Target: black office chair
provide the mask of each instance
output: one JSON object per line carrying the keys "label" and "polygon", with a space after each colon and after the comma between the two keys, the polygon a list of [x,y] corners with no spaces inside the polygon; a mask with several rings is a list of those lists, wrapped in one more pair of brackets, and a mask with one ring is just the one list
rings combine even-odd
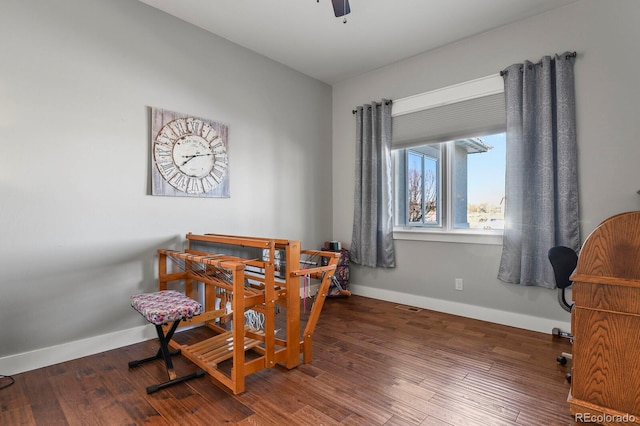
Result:
{"label": "black office chair", "polygon": [[[562,308],[571,313],[573,305],[567,302],[566,295],[566,291],[572,284],[570,277],[576,267],[578,259],[578,255],[573,249],[563,246],[558,246],[551,248],[548,252],[548,257],[553,269],[554,273],[555,282],[558,289],[558,301]],[[560,365],[567,365],[567,360],[572,358],[572,353],[563,353],[555,359]],[[556,336],[568,338],[573,342],[573,337],[571,333],[560,331],[558,328],[554,328],[551,333]],[[567,373],[566,377],[569,382],[571,381],[571,373]]]}

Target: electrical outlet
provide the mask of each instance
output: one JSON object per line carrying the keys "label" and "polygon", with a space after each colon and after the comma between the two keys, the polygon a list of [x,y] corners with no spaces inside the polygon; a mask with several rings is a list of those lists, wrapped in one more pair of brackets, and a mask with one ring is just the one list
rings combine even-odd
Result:
{"label": "electrical outlet", "polygon": [[463,279],[459,278],[456,278],[455,281],[455,290],[462,291],[463,289]]}

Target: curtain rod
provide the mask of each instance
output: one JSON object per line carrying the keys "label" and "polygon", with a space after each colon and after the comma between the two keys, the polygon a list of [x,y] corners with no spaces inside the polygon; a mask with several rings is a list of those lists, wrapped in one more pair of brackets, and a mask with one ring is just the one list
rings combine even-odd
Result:
{"label": "curtain rod", "polygon": [[[569,52],[565,54],[565,59],[568,59],[572,57],[577,57],[577,52],[575,51],[571,52]],[[503,76],[507,74],[507,70],[503,70],[499,72],[500,76]],[[394,103],[392,102],[394,101],[390,100],[384,103],[387,105]],[[352,114],[356,114],[357,110],[356,109],[352,109]],[[377,103],[375,104],[379,104],[381,103]]]}
{"label": "curtain rod", "polygon": [[[393,101],[391,100],[389,100],[385,102],[385,105],[388,105],[393,103]],[[355,108],[353,111],[352,109],[352,114],[356,114],[357,110]],[[380,104],[382,103],[379,102],[374,102],[379,105]]]}
{"label": "curtain rod", "polygon": [[[567,59],[567,60],[572,57],[577,57],[577,52],[575,51],[573,52],[569,52],[566,54],[565,55],[565,59]],[[507,70],[504,70],[500,71],[500,76],[504,76],[509,73],[508,72]],[[522,69],[521,70],[522,72]]]}

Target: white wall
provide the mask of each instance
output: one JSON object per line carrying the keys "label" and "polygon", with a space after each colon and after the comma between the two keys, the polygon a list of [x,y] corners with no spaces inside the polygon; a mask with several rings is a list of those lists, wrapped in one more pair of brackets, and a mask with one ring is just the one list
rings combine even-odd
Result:
{"label": "white wall", "polygon": [[[158,248],[179,248],[186,232],[250,235],[301,240],[304,248],[316,248],[331,235],[331,200],[330,189],[331,87],[136,1],[124,0],[3,0],[0,16],[0,285],[0,374],[10,374],[142,339],[144,320],[130,306],[129,297],[134,293],[156,289],[154,256]],[[150,106],[222,121],[229,125],[230,199],[159,197],[150,196]]]}
{"label": "white wall", "polygon": [[[352,227],[355,119],[350,111],[356,106],[385,98],[397,99],[497,73],[508,66],[525,60],[538,61],[542,56],[567,51],[578,51],[575,69],[582,230],[583,239],[603,220],[615,213],[640,209],[640,197],[635,193],[640,187],[640,145],[637,141],[640,134],[638,100],[640,96],[640,56],[636,53],[640,30],[636,20],[640,15],[640,3],[636,0],[583,0],[558,10],[488,32],[394,64],[337,84],[333,88],[333,238],[350,244]],[[388,270],[357,267],[351,267],[352,287],[358,293],[547,332],[556,324],[568,328],[569,316],[556,302],[556,291],[505,284],[496,279],[501,252],[501,246],[396,240],[397,268]],[[464,278],[465,289],[461,292],[453,290],[455,277]]]}

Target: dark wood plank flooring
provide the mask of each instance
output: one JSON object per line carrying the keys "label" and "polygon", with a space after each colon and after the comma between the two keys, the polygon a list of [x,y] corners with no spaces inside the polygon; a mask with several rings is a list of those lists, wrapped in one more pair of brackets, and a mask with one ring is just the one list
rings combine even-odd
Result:
{"label": "dark wood plank flooring", "polygon": [[[568,368],[556,364],[556,356],[564,351],[570,352],[569,341],[553,336],[426,310],[415,312],[399,309],[397,304],[357,296],[341,299],[327,299],[315,333],[313,362],[288,371],[280,366],[253,374],[247,379],[246,392],[235,396],[216,384],[208,375],[147,396],[145,386],[166,380],[166,370],[160,360],[129,370],[127,362],[154,354],[158,343],[153,340],[16,375],[14,385],[0,390],[0,425],[215,425],[219,424],[264,425],[567,425],[572,423],[566,398],[570,388],[564,377]],[[173,359],[179,374],[185,374],[195,367],[181,356]],[[186,339],[194,330],[181,333]]]}

